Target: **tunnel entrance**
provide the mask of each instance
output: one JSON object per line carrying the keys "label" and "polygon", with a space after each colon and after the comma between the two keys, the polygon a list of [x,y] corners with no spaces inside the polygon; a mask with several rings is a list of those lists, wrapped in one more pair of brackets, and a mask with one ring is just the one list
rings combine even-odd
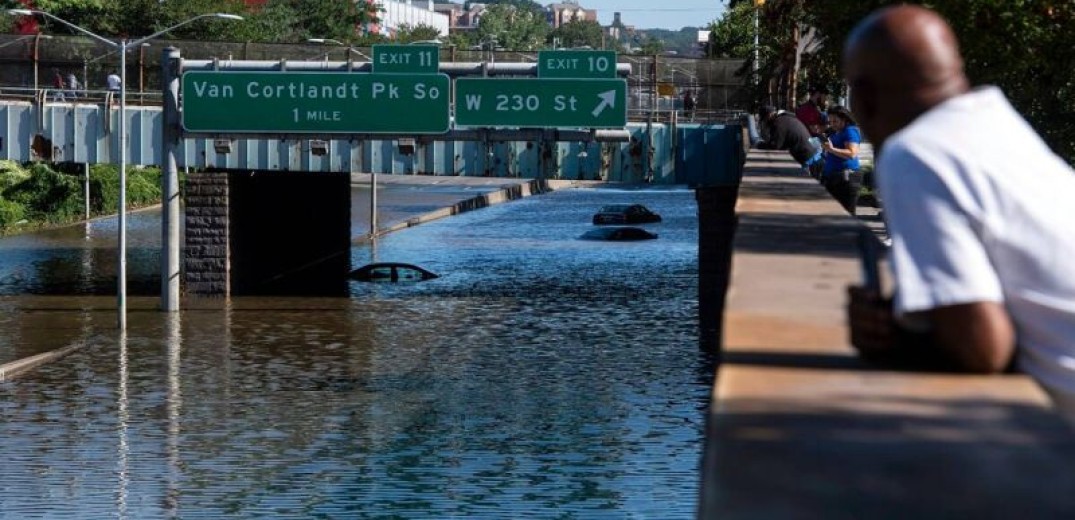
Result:
{"label": "tunnel entrance", "polygon": [[187,282],[188,293],[208,295],[276,295],[329,296],[346,295],[350,262],[350,174],[340,172],[320,173],[255,170],[214,170],[192,174],[188,182],[186,250]]}
{"label": "tunnel entrance", "polygon": [[233,172],[230,176],[230,200],[231,291],[237,295],[344,295],[347,287],[346,276],[350,268],[350,177],[348,173],[319,173],[256,171],[252,172]]}

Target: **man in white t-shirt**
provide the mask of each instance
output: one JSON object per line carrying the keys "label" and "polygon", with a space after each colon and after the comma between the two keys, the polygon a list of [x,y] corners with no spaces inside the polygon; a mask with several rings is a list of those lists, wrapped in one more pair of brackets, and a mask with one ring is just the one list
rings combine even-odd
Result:
{"label": "man in white t-shirt", "polygon": [[121,77],[117,73],[113,72],[106,77],[107,84],[108,91],[115,92],[120,92],[122,85]]}
{"label": "man in white t-shirt", "polygon": [[933,11],[908,5],[881,9],[859,24],[848,38],[843,65],[852,91],[852,107],[867,135],[880,147],[877,170],[889,230],[893,239],[890,256],[895,282],[894,315],[877,293],[852,287],[849,311],[853,343],[864,357],[891,361],[905,354],[942,361],[947,367],[972,372],[1000,372],[1013,364],[1041,384],[1064,415],[1075,421],[1075,266],[1075,172],[1044,143],[997,88],[970,89],[956,40],[948,24]]}

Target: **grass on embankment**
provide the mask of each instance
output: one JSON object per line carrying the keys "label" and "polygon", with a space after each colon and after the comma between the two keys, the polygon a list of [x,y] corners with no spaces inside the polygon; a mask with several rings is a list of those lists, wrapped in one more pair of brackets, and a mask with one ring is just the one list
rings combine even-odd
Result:
{"label": "grass on embankment", "polygon": [[[79,164],[50,165],[45,163],[20,164],[14,161],[0,161],[0,234],[8,234],[73,223],[84,219],[83,165]],[[119,186],[118,165],[92,165],[90,172],[90,217],[117,213]],[[155,167],[127,169],[127,202],[131,209],[160,203],[160,170]]]}

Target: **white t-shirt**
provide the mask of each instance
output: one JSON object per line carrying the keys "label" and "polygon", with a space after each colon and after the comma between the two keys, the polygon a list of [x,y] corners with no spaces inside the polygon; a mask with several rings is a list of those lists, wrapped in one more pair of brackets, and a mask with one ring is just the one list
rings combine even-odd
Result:
{"label": "white t-shirt", "polygon": [[121,79],[119,75],[115,74],[111,74],[107,76],[107,80],[108,90],[116,91],[120,90],[121,86]]}
{"label": "white t-shirt", "polygon": [[985,87],[947,101],[924,114],[886,142],[878,160],[878,179],[893,244],[890,256],[898,289],[895,309],[901,314],[957,304],[983,301],[1003,303],[1014,323],[1019,347],[1017,361],[1020,369],[1035,378],[1049,392],[1060,411],[1075,421],[1075,171],[1053,153],[995,87]]}

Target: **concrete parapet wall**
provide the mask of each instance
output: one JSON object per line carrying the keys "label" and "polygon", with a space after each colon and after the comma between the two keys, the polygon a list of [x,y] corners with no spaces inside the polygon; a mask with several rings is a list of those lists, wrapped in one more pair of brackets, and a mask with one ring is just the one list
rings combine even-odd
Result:
{"label": "concrete parapet wall", "polygon": [[849,344],[845,316],[846,286],[860,282],[860,266],[854,239],[864,223],[846,214],[815,181],[802,175],[784,152],[751,152],[735,207],[739,221],[733,245],[733,264],[725,308],[723,349],[707,425],[699,519],[768,518],[1057,518],[1070,516],[1075,506],[1075,433],[1052,409],[1046,395],[1028,376],[1017,374],[989,376],[887,370],[861,362]]}

